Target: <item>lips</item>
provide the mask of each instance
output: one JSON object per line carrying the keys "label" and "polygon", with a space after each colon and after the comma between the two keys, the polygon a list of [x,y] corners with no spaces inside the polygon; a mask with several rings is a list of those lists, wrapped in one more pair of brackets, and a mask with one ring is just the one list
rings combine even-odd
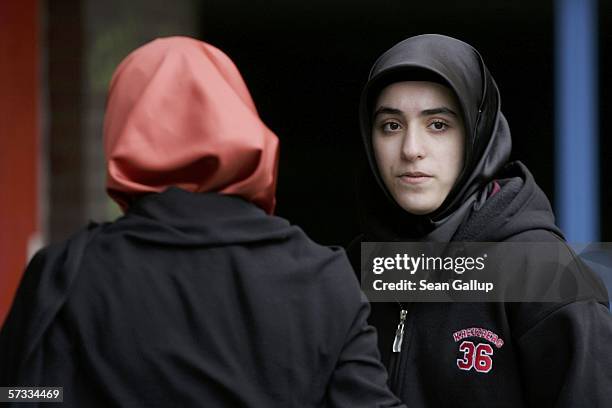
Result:
{"label": "lips", "polygon": [[429,181],[432,177],[430,174],[418,171],[412,171],[401,173],[398,177],[403,183],[410,184],[418,184],[423,183]]}
{"label": "lips", "polygon": [[400,174],[400,177],[405,177],[403,176],[412,177],[431,177],[431,175],[423,172],[417,171],[413,172],[407,172]]}

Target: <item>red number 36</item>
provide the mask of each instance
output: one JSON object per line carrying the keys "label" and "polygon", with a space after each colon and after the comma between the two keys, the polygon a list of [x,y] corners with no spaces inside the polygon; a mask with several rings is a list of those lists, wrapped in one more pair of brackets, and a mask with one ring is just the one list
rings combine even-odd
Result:
{"label": "red number 36", "polygon": [[457,359],[457,365],[459,369],[467,371],[471,370],[473,367],[477,372],[484,373],[488,373],[492,368],[493,363],[492,361],[493,349],[491,345],[484,343],[480,343],[476,345],[470,341],[463,341],[458,349],[464,353],[463,359]]}

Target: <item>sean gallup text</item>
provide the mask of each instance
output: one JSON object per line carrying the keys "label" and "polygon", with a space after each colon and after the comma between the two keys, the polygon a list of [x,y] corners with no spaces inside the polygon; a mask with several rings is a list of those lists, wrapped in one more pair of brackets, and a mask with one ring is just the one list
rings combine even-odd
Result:
{"label": "sean gallup text", "polygon": [[494,289],[494,285],[492,282],[480,281],[474,279],[467,281],[457,279],[450,282],[429,282],[428,280],[424,279],[417,282],[405,279],[394,282],[385,282],[382,280],[373,280],[373,289],[376,291],[418,291],[437,292],[460,291],[484,292],[487,293]]}

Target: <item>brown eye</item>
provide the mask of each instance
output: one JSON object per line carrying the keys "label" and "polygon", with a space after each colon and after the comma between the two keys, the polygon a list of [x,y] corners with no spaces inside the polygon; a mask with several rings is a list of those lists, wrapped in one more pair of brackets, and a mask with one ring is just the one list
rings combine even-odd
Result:
{"label": "brown eye", "polygon": [[388,132],[394,132],[400,130],[401,128],[400,124],[396,122],[388,122],[383,125],[383,131]]}
{"label": "brown eye", "polygon": [[437,120],[438,121],[433,121],[429,126],[435,131],[436,131],[440,132],[445,130],[449,127],[448,126],[445,122]]}

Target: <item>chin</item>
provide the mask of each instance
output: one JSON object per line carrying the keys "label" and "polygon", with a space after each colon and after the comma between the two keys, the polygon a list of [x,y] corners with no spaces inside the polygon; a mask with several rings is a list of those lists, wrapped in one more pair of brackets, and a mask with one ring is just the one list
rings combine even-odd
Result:
{"label": "chin", "polygon": [[433,203],[425,200],[416,202],[415,200],[407,200],[403,201],[398,201],[401,207],[406,211],[414,215],[426,215],[431,213],[435,211],[439,207],[441,203]]}
{"label": "chin", "polygon": [[425,215],[431,213],[435,211],[436,207],[432,206],[408,205],[401,205],[402,208],[406,211],[412,214],[417,215]]}
{"label": "chin", "polygon": [[435,210],[429,209],[412,209],[404,208],[404,210],[414,215],[426,215],[433,212]]}

